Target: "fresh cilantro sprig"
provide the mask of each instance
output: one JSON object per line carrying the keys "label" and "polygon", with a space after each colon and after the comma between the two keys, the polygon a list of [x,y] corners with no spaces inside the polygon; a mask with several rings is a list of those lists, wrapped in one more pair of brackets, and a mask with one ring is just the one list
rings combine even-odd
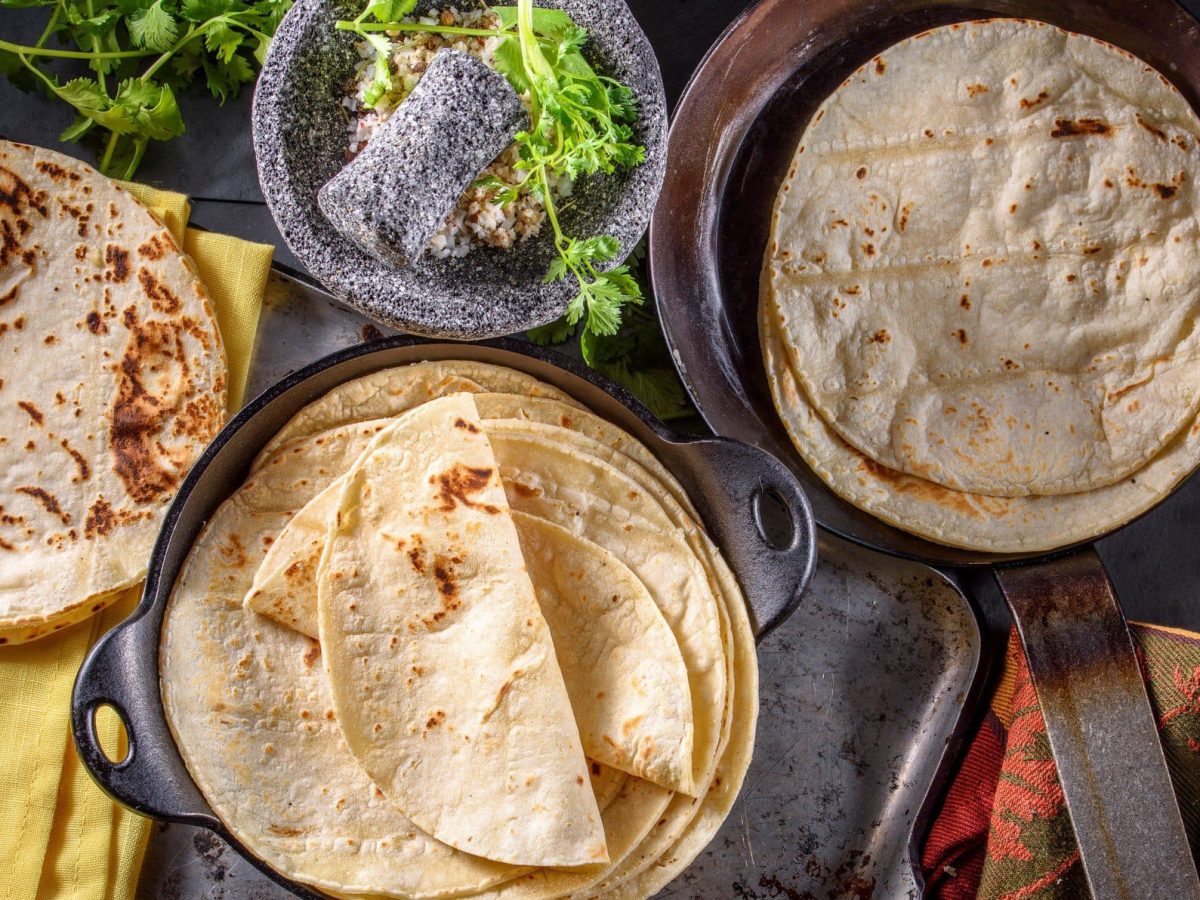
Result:
{"label": "fresh cilantro sprig", "polygon": [[[337,29],[355,32],[375,50],[374,73],[363,102],[373,108],[393,89],[390,64],[391,44],[387,34],[419,32],[498,39],[492,62],[518,92],[530,98],[531,128],[515,137],[519,157],[518,168],[528,173],[532,189],[543,203],[558,255],[545,276],[545,283],[574,279],[578,290],[565,311],[565,328],[583,322],[584,336],[611,337],[619,334],[626,311],[645,302],[639,285],[625,265],[603,268],[617,258],[621,244],[610,235],[577,238],[565,232],[552,189],[552,178],[574,178],[636,166],[644,160],[645,149],[634,141],[632,128],[637,114],[632,90],[614,79],[598,74],[581,53],[589,35],[562,10],[535,8],[531,0],[518,0],[517,5],[490,8],[499,21],[499,28],[475,28],[401,21],[415,9],[416,0],[371,0],[356,19],[337,22]],[[515,199],[517,189],[496,179],[482,179],[477,185],[493,192],[500,204]]]}
{"label": "fresh cilantro sprig", "polygon": [[[579,343],[581,354],[586,364],[626,388],[663,421],[688,417],[694,414],[672,363],[656,317],[645,305],[639,305],[629,310],[616,334],[602,335],[586,328],[582,331]],[[580,328],[564,317],[528,332],[526,336],[539,345],[563,344],[573,339]],[[629,276],[641,285],[644,277],[645,241],[636,246],[630,256]]]}
{"label": "fresh cilantro sprig", "polygon": [[[99,167],[105,174],[129,179],[136,171],[151,140],[167,141],[185,132],[175,93],[202,78],[209,91],[222,102],[238,93],[241,86],[253,80],[270,40],[292,0],[0,0],[0,8],[48,7],[47,23],[35,45],[22,45],[0,38],[0,72],[23,88],[38,87],[72,107],[76,119],[60,136],[66,142],[94,136],[101,147]],[[66,79],[48,67],[72,63],[85,66],[89,74]],[[49,47],[51,37],[65,47]]]}

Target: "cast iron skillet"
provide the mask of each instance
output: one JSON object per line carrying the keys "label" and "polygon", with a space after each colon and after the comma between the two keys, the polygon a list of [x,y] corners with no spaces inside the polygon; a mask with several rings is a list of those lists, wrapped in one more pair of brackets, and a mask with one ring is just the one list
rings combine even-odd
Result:
{"label": "cast iron skillet", "polygon": [[[134,615],[105,636],[90,652],[77,675],[72,700],[72,728],[79,755],[101,788],[117,801],[146,816],[205,827],[218,834],[275,881],[306,899],[322,896],[274,872],[240,845],[213,813],[188,774],[166,724],[158,682],[159,641],[164,609],[181,567],[197,535],[216,509],[244,480],[257,453],[294,413],[338,384],[377,370],[423,360],[470,359],[512,367],[555,385],[643,441],[682,484],[742,585],[758,639],[784,620],[795,607],[815,568],[815,529],[807,501],[791,472],[763,450],[723,438],[686,438],[671,433],[625,391],[571,359],[508,339],[466,345],[399,336],[350,348],[327,357],[289,376],[254,400],[224,428],[194,466],[169,509],[152,555],[141,601]],[[124,761],[111,762],[97,743],[94,714],[102,704],[114,707],[127,727],[129,751]],[[790,528],[764,530],[762,500],[765,495],[787,510]]]}
{"label": "cast iron skillet", "polygon": [[761,0],[731,25],[702,61],[677,108],[668,143],[671,166],[652,221],[650,254],[652,282],[667,336],[684,382],[712,430],[765,448],[787,462],[812,499],[818,524],[867,547],[945,567],[992,566],[1025,646],[1090,887],[1095,897],[1200,897],[1200,888],[1128,631],[1109,579],[1091,545],[1032,559],[959,550],[925,541],[877,520],[840,499],[801,461],[778,419],[767,386],[757,333],[758,282],[774,199],[803,129],[821,102],[857,67],[904,37],[950,22],[999,16],[1031,17],[1110,41],[1147,60],[1175,82],[1195,108],[1200,108],[1200,24],[1172,0]]}

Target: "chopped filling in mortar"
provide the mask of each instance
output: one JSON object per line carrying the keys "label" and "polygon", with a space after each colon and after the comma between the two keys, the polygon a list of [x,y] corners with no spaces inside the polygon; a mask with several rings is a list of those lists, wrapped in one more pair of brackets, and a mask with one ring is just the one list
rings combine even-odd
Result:
{"label": "chopped filling in mortar", "polygon": [[[526,173],[516,167],[519,153],[515,144],[508,147],[461,196],[448,219],[431,240],[426,252],[438,258],[462,257],[478,246],[506,249],[539,233],[546,211]],[[410,93],[439,50],[447,48],[467,52],[490,65],[498,39],[474,36],[387,32],[393,47],[390,59],[394,87],[371,109],[363,103],[373,79],[374,51],[364,41],[357,46],[361,58],[356,67],[354,79],[342,104],[349,111],[347,160],[352,159],[368,144],[377,126],[385,122]],[[409,22],[484,29],[501,27],[497,16],[486,10],[462,11],[450,7],[430,15],[403,19]],[[571,179],[548,172],[551,192],[555,198],[570,196]],[[505,203],[497,202],[499,193],[514,186],[518,188],[516,199]],[[529,106],[528,94],[521,98]]]}

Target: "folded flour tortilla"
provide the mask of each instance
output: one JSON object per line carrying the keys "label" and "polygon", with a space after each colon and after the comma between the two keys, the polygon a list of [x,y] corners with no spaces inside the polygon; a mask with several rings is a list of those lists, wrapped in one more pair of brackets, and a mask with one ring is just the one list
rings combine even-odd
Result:
{"label": "folded flour tortilla", "polygon": [[379,430],[371,426],[349,428],[339,435],[313,438],[292,447],[257,473],[219,508],[194,544],[166,608],[160,654],[160,681],[166,718],[191,776],[221,820],[248,850],[288,877],[327,891],[429,900],[478,891],[520,874],[523,870],[458,851],[421,831],[371,780],[347,746],[337,719],[319,642],[242,607],[242,600],[271,542],[314,494],[349,470]]}
{"label": "folded flour tortilla", "polygon": [[548,627],[535,597],[491,448],[469,395],[457,394],[423,404],[380,433],[347,474],[317,576],[320,645],[337,718],[349,748],[384,794],[425,832],[457,849],[514,865],[568,867],[609,862],[604,833],[587,774],[587,766]]}

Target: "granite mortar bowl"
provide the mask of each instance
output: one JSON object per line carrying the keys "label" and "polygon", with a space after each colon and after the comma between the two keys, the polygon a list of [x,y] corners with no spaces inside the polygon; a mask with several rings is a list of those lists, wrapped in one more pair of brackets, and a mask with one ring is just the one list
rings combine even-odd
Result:
{"label": "granite mortar bowl", "polygon": [[[265,199],[287,245],[306,268],[340,300],[388,326],[424,336],[472,340],[512,333],[549,322],[559,316],[576,291],[574,282],[541,283],[555,252],[549,227],[512,250],[478,248],[458,259],[437,259],[427,255],[403,270],[378,260],[334,229],[317,207],[317,191],[344,166],[347,143],[346,109],[340,104],[359,58],[353,33],[335,31],[335,20],[356,17],[362,3],[353,0],[297,0],[274,36],[255,91],[252,125],[258,172]],[[580,178],[559,216],[566,233],[579,238],[608,233],[620,241],[622,260],[646,231],[666,169],[666,101],[659,67],[650,43],[623,0],[534,0],[536,6],[560,7],[591,35],[584,53],[597,70],[630,86],[639,109],[633,137],[646,148],[646,162],[632,169]],[[418,13],[449,6],[448,0],[419,0]],[[454,0],[458,10],[479,8],[479,0]]]}

